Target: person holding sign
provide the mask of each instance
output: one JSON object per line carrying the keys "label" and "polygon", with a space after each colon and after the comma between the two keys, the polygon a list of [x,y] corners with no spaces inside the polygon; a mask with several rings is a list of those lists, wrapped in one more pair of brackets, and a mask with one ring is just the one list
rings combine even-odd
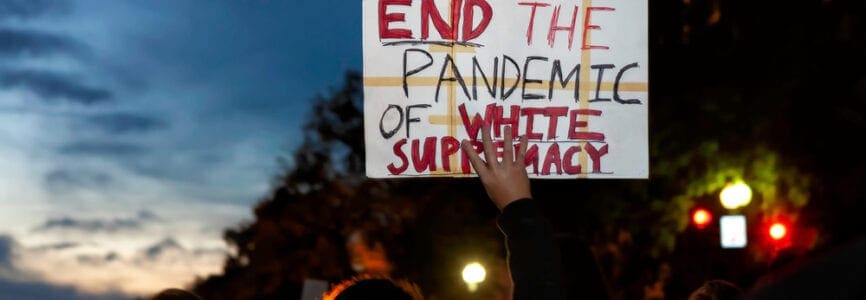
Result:
{"label": "person holding sign", "polygon": [[497,223],[505,236],[508,255],[508,264],[513,283],[513,300],[530,299],[563,299],[564,288],[562,282],[560,256],[554,241],[552,227],[537,207],[532,199],[529,179],[526,170],[525,158],[528,141],[526,137],[520,137],[519,149],[514,154],[513,139],[510,126],[505,127],[504,140],[505,145],[500,162],[492,141],[489,124],[483,124],[482,133],[484,160],[481,159],[468,140],[464,140],[461,146],[468,156],[486,191],[494,204],[500,209],[501,213]]}

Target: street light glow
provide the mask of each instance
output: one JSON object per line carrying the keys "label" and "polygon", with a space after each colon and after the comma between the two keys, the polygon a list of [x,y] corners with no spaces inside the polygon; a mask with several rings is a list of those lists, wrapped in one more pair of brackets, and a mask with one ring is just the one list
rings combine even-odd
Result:
{"label": "street light glow", "polygon": [[752,195],[751,188],[746,184],[742,182],[738,182],[733,184],[729,184],[724,188],[720,194],[721,205],[727,209],[734,209],[746,206],[750,203]]}
{"label": "street light glow", "polygon": [[698,209],[693,213],[692,220],[698,229],[702,229],[708,225],[712,220],[712,215],[706,209],[700,208],[702,209]]}
{"label": "street light glow", "polygon": [[473,262],[465,266],[462,272],[462,277],[464,281],[467,285],[470,291],[473,292],[477,289],[478,284],[484,281],[486,276],[486,272],[485,268],[481,264],[477,262]]}
{"label": "street light glow", "polygon": [[787,234],[787,229],[785,225],[781,223],[775,223],[770,227],[769,231],[770,237],[774,240],[780,240],[786,236]]}

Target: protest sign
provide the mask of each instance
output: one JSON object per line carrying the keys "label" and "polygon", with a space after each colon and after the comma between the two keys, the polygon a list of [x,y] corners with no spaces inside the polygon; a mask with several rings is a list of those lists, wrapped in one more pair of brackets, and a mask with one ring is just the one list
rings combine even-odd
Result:
{"label": "protest sign", "polygon": [[363,0],[364,114],[367,176],[374,178],[450,176],[471,176],[473,172],[466,155],[459,146],[463,139],[471,140],[477,151],[481,149],[480,129],[484,122],[491,125],[498,153],[504,148],[503,130],[510,125],[514,136],[524,135],[530,140],[526,158],[528,174],[534,178],[648,178],[648,136],[647,121],[648,103],[647,0],[560,0],[538,1],[470,0]]}

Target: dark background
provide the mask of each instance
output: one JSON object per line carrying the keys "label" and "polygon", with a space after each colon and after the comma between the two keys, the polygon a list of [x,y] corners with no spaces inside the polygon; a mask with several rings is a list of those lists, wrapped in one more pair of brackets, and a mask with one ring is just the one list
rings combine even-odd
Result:
{"label": "dark background", "polygon": [[[557,230],[573,285],[572,297],[629,299],[644,298],[684,298],[707,279],[724,278],[748,290],[765,275],[785,265],[815,257],[864,233],[864,144],[860,140],[866,127],[866,50],[863,18],[866,6],[862,1],[796,1],[650,0],[650,180],[533,181],[533,194]],[[417,282],[432,299],[466,298],[458,274],[466,255],[497,265],[504,259],[504,250],[494,223],[497,212],[475,179],[371,180],[364,178],[360,74],[349,72],[343,88],[318,100],[304,144],[293,154],[295,165],[287,168],[273,192],[256,207],[256,222],[227,231],[226,240],[240,251],[226,261],[225,274],[200,281],[195,290],[209,296],[239,293],[247,297],[297,298],[301,281],[307,277],[338,281],[354,275],[344,243],[349,232],[360,229],[369,245],[381,244],[395,273]],[[740,179],[751,185],[755,195],[750,205],[738,212],[749,216],[749,247],[742,250],[722,250],[718,245],[718,229],[713,226],[700,230],[689,224],[690,212],[698,206],[710,209],[716,219],[726,211],[718,204],[718,193],[726,183]],[[771,242],[765,232],[770,221],[786,220],[791,235],[784,246]],[[480,293],[491,297],[500,286],[483,286]]]}

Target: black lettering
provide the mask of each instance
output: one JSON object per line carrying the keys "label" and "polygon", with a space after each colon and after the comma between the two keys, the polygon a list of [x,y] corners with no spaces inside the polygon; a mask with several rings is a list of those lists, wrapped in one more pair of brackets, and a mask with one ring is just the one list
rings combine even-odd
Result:
{"label": "black lettering", "polygon": [[[404,51],[403,62],[403,87],[405,96],[408,98],[408,82],[407,78],[412,75],[416,74],[429,67],[433,64],[433,57],[426,51],[419,49],[408,49]],[[427,57],[429,61],[424,65],[420,67],[414,69],[410,71],[407,71],[408,57],[408,52],[418,52],[423,54]]]}
{"label": "black lettering", "polygon": [[[397,133],[401,126],[403,118],[404,117],[402,108],[400,106],[391,104],[384,112],[380,120],[380,132],[383,138],[388,139],[392,137]],[[385,117],[391,109],[397,109],[400,116],[396,127],[390,131],[385,132],[384,125],[384,121]]]}
{"label": "black lettering", "polygon": [[619,85],[621,81],[623,75],[626,71],[630,69],[639,67],[638,63],[632,63],[622,68],[619,72],[617,76],[614,84],[614,88],[613,92],[615,101],[621,104],[642,104],[639,99],[622,99],[619,94]]}
{"label": "black lettering", "polygon": [[535,60],[548,61],[547,57],[534,56],[530,56],[526,59],[523,70],[524,78],[523,76],[522,95],[522,100],[528,100],[541,99],[545,97],[540,94],[526,94],[526,85],[529,83],[535,83],[539,84],[542,83],[542,80],[528,78],[529,74],[529,66],[531,62]]}
{"label": "black lettering", "polygon": [[498,76],[499,58],[497,57],[494,58],[493,81],[493,85],[491,86],[486,75],[480,65],[477,58],[473,56],[473,74],[472,72],[473,80],[473,99],[478,101],[477,90],[477,79],[476,70],[481,74],[482,78],[490,96],[494,99],[496,98],[496,89],[498,82]]}
{"label": "black lettering", "polygon": [[[455,81],[459,83],[465,94],[466,98],[471,98],[469,92],[461,75],[454,62],[453,58],[449,55],[446,54],[445,61],[442,68],[437,85],[435,97],[434,101],[438,103],[439,93],[440,95],[441,86],[443,81]],[[450,65],[454,77],[445,77],[446,70],[448,69],[449,65]]]}
{"label": "black lettering", "polygon": [[554,83],[557,77],[562,88],[565,88],[573,76],[575,79],[574,96],[575,102],[579,102],[579,87],[580,79],[579,72],[582,65],[578,64],[569,72],[568,76],[563,79],[561,64],[560,60],[554,60],[550,78],[549,99],[553,99]]}
{"label": "black lettering", "polygon": [[411,105],[406,108],[406,134],[408,140],[410,137],[410,124],[413,122],[420,122],[420,118],[412,118],[411,115],[411,110],[414,108],[429,108],[433,105],[425,104],[420,104],[416,105]]}
{"label": "black lettering", "polygon": [[[505,100],[511,95],[518,85],[520,76],[521,76],[520,68],[516,61],[507,55],[503,55],[502,70],[502,75],[501,77],[503,80],[501,88],[501,99]],[[505,89],[506,67],[506,61],[510,62],[511,64],[517,72],[516,76],[513,78],[518,78],[506,93]]]}
{"label": "black lettering", "polygon": [[595,97],[588,102],[612,101],[610,98],[600,98],[600,90],[603,79],[604,69],[612,69],[616,66],[612,64],[602,64],[600,65],[592,65],[590,69],[598,70],[598,75],[596,84],[596,88]]}

